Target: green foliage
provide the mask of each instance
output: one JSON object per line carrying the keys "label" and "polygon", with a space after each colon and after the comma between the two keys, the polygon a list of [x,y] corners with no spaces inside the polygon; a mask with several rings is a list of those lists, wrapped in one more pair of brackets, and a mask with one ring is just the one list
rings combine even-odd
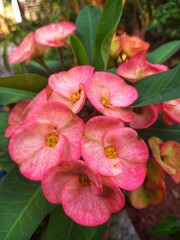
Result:
{"label": "green foliage", "polygon": [[155,12],[153,20],[150,23],[148,27],[148,29],[153,35],[161,37],[168,39],[179,39],[180,37],[180,30],[179,26],[180,18],[180,1],[178,0],[172,0],[170,1],[166,1],[162,3],[164,4],[160,4],[155,8]]}
{"label": "green foliage", "polygon": [[159,118],[159,120],[150,127],[145,129],[139,130],[138,131],[139,136],[143,139],[146,140],[151,137],[154,136],[161,138],[164,141],[172,140],[180,142],[180,124],[177,123],[172,125],[173,126],[169,126],[163,122],[161,118]]}
{"label": "green foliage", "polygon": [[94,54],[94,47],[96,34],[99,21],[101,16],[101,12],[99,8],[91,6],[92,7],[87,7],[82,10],[81,10],[76,19],[76,33],[79,38],[84,46],[88,56],[90,64],[92,64],[92,62]]}
{"label": "green foliage", "polygon": [[93,62],[93,66],[94,66],[96,70],[106,70],[109,56],[109,51],[113,35],[116,30],[122,14],[122,0],[118,0],[110,1],[112,0],[107,0],[104,10],[100,19],[99,25],[98,26],[96,38],[95,42],[95,46]]}
{"label": "green foliage", "polygon": [[37,74],[27,73],[25,74],[19,74],[12,76],[4,77],[0,78],[0,87],[2,87],[18,89],[27,91],[36,92],[36,93],[42,90],[47,84],[47,79]]}
{"label": "green foliage", "polygon": [[36,94],[34,92],[26,91],[18,89],[8,88],[4,87],[0,87],[0,103],[3,105],[7,105],[12,103],[16,103],[24,99],[32,99]]}
{"label": "green foliage", "polygon": [[[152,235],[157,235],[168,236],[174,234],[178,234],[179,237],[180,235],[180,218],[178,218],[171,216],[166,216],[165,218],[164,216],[163,223],[159,225],[157,225],[157,226],[150,229],[149,232]],[[175,238],[178,239],[180,238]]]}
{"label": "green foliage", "polygon": [[180,49],[180,40],[176,40],[176,41],[169,42],[159,47],[152,52],[148,53],[147,56],[147,60],[152,63],[154,64],[158,64],[163,63],[171,57],[175,53]]}
{"label": "green foliage", "polygon": [[70,35],[70,45],[76,59],[77,65],[85,65],[87,64],[88,66],[89,62],[88,57],[86,52],[80,40],[77,36],[72,35],[71,37]]}
{"label": "green foliage", "polygon": [[[61,206],[58,206],[51,214],[47,230],[46,231],[41,240],[47,240],[51,239],[56,240],[98,240],[103,236],[105,229],[105,225],[101,225],[97,227],[87,227],[79,225],[74,222],[69,218],[66,216]],[[95,237],[99,236],[98,237],[98,238]]]}
{"label": "green foliage", "polygon": [[53,206],[49,203],[47,201],[43,195],[41,190],[40,183],[27,180],[20,173],[16,166],[5,176],[3,181],[0,186],[0,233],[1,239],[6,240],[16,240],[18,239],[23,240],[27,240],[30,238],[37,227],[47,214],[52,210]]}
{"label": "green foliage", "polygon": [[134,86],[137,90],[139,95],[138,99],[135,102],[131,107],[139,107],[162,102],[178,98],[180,98],[180,84],[179,80],[180,70],[180,65],[179,65],[173,69],[166,72],[155,74],[152,75],[144,78],[134,84]]}

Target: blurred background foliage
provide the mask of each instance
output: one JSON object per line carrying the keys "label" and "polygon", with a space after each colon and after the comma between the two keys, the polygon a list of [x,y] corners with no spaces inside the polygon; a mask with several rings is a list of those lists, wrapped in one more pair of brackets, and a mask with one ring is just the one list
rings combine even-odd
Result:
{"label": "blurred background foliage", "polygon": [[[67,21],[75,22],[76,17],[82,8],[91,5],[96,5],[102,9],[107,0],[53,0],[49,1],[41,0],[0,0],[0,4],[4,4],[2,9],[0,12],[0,53],[2,56],[3,62],[8,70],[9,66],[7,59],[8,51],[9,46],[17,46],[27,34],[41,26],[45,25],[52,22]],[[124,0],[124,11],[118,29],[118,33],[126,32],[130,35],[136,35],[149,42],[150,42],[150,51],[161,45],[169,41],[180,39],[180,30],[179,26],[180,20],[180,0]],[[12,6],[15,1],[18,4],[22,21],[16,22],[12,9]],[[47,59],[51,58],[55,58],[54,49],[46,57]],[[20,65],[14,68],[21,72],[22,65]]]}

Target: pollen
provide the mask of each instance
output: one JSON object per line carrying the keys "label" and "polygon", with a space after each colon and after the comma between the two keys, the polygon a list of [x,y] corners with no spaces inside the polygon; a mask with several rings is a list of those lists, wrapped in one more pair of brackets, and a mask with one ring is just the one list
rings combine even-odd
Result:
{"label": "pollen", "polygon": [[79,177],[79,181],[82,186],[90,186],[91,185],[91,181],[90,180],[86,174],[80,174]]}
{"label": "pollen", "polygon": [[118,154],[115,147],[113,146],[107,146],[104,151],[105,154],[108,158],[113,159],[117,158],[118,156]]}
{"label": "pollen", "polygon": [[59,140],[59,136],[57,130],[54,130],[53,132],[47,135],[46,134],[45,140],[45,144],[49,147],[55,147]]}
{"label": "pollen", "polygon": [[110,105],[111,103],[110,104],[110,99],[103,97],[103,99],[102,97],[100,101],[103,106]]}
{"label": "pollen", "polygon": [[71,95],[71,99],[76,102],[77,101],[80,99],[81,95],[81,90],[79,89],[80,90],[75,92]]}

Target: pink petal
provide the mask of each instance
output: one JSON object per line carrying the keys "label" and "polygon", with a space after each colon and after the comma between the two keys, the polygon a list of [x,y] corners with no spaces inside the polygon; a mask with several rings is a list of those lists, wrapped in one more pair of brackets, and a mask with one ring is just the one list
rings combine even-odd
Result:
{"label": "pink petal", "polygon": [[158,115],[158,110],[156,106],[154,105],[151,105],[142,107],[136,108],[134,108],[133,111],[134,115],[132,120],[129,125],[131,127],[136,129],[140,129],[147,128],[153,124],[157,119]]}
{"label": "pink petal", "polygon": [[78,178],[79,177],[74,177],[67,183],[63,189],[61,200],[63,208],[67,216],[68,216],[74,220],[77,224],[88,226],[95,226],[100,225],[106,222],[109,218],[111,214],[110,210],[104,202],[97,196],[92,194],[91,189],[88,187],[84,187],[79,183]]}
{"label": "pink petal", "polygon": [[141,186],[146,176],[146,166],[144,162],[144,164],[138,163],[134,163],[124,159],[122,159],[121,158],[119,166],[120,165],[121,172],[120,174],[113,177],[114,182],[121,188],[129,191],[134,190]]}
{"label": "pink petal", "polygon": [[18,127],[22,125],[24,121],[26,115],[24,110],[31,101],[32,100],[26,99],[24,99],[15,105],[13,109],[12,109],[8,118],[8,127],[5,132],[5,136],[7,137],[11,137],[14,132],[18,129]]}
{"label": "pink petal", "polygon": [[64,46],[63,40],[75,31],[75,24],[70,22],[62,22],[58,23],[51,23],[36,30],[35,33],[35,38],[38,43],[43,45],[55,47],[59,47]]}
{"label": "pink petal", "polygon": [[19,128],[11,138],[9,145],[9,152],[12,159],[15,162],[20,166],[20,170],[23,175],[28,178],[32,180],[41,180],[44,173],[46,171],[51,167],[56,165],[62,161],[60,157],[63,151],[64,143],[63,136],[60,136],[59,140],[55,147],[48,147],[45,143],[45,136],[52,132],[54,128],[53,124],[47,123],[30,122],[30,123],[25,124]]}
{"label": "pink petal", "polygon": [[10,64],[16,64],[20,63],[24,61],[26,61],[27,64],[29,61],[35,46],[34,39],[34,33],[31,32],[26,36],[17,48],[16,47],[12,53],[11,52],[8,59]]}
{"label": "pink petal", "polygon": [[126,159],[135,163],[138,162],[145,163],[149,157],[148,148],[146,144],[143,140],[139,138],[137,132],[131,128],[125,127],[126,128],[121,128],[109,131],[104,135],[103,142],[104,146],[108,146],[111,145],[115,147],[117,152],[118,152],[118,157],[121,158]]}

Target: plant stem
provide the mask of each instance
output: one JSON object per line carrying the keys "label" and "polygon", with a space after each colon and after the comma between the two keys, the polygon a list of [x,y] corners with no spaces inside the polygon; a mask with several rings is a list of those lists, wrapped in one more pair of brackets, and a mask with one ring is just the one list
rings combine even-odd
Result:
{"label": "plant stem", "polygon": [[51,73],[54,74],[52,73],[56,73],[53,69],[48,66],[42,59],[38,58],[37,58],[34,60],[38,63]]}

